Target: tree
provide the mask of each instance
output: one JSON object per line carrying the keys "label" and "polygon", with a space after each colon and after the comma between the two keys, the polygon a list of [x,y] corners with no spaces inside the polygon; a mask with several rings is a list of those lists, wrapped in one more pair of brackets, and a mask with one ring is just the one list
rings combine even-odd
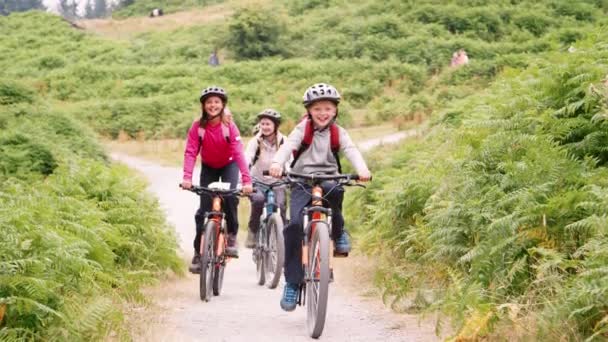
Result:
{"label": "tree", "polygon": [[95,0],[94,5],[94,17],[99,18],[104,17],[108,14],[107,13],[108,8],[106,0]]}
{"label": "tree", "polygon": [[92,19],[96,17],[95,16],[93,4],[91,0],[87,0],[85,5],[84,16],[84,17],[88,19]]}
{"label": "tree", "polygon": [[60,0],[58,5],[58,9],[60,13],[64,18],[72,20],[78,18],[78,3],[74,0]]}
{"label": "tree", "polygon": [[33,9],[43,9],[42,0],[0,0],[0,14],[7,15],[12,12],[18,12],[25,11]]}
{"label": "tree", "polygon": [[271,14],[268,10],[250,8],[246,8],[239,11],[235,14],[229,27],[229,43],[235,53],[237,58],[242,59],[257,59],[280,54],[282,50],[279,44],[279,39],[283,28],[278,19]]}

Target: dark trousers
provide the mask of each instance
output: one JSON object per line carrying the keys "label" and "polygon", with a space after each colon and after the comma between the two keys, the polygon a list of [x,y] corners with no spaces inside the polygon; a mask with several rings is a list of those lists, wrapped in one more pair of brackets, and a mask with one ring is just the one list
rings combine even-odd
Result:
{"label": "dark trousers", "polygon": [[[301,248],[304,234],[303,231],[303,219],[302,215],[303,209],[311,204],[310,186],[306,186],[306,191],[298,185],[291,186],[290,207],[290,223],[284,230],[285,252],[285,261],[284,270],[286,282],[291,283],[298,284],[303,281],[304,273],[301,261]],[[342,234],[344,226],[344,220],[341,212],[344,193],[344,189],[341,186],[335,187],[335,182],[331,181],[327,181],[322,183],[323,192],[325,196],[324,206],[332,209],[332,227],[331,238],[334,240]]]}
{"label": "dark trousers", "polygon": [[[203,164],[201,169],[200,182],[200,186],[207,187],[211,183],[219,180],[220,176],[223,182],[229,182],[232,189],[236,188],[239,178],[239,170],[236,162],[232,162],[224,167],[219,169],[212,168]],[[200,206],[195,215],[196,230],[196,234],[193,245],[196,254],[200,251],[200,243],[205,221],[205,213],[211,211],[212,201],[212,197],[208,194],[204,194],[200,196]],[[237,196],[227,196],[223,203],[223,208],[227,225],[227,232],[236,235],[238,231],[238,206],[239,200]]]}
{"label": "dark trousers", "polygon": [[[265,191],[257,187],[250,196],[251,206],[251,214],[249,222],[249,230],[255,233],[258,229],[260,224],[260,218],[263,212],[265,201]],[[284,223],[286,218],[285,211],[286,207],[285,188],[277,188],[273,189],[275,196],[275,201],[280,209],[282,219]]]}

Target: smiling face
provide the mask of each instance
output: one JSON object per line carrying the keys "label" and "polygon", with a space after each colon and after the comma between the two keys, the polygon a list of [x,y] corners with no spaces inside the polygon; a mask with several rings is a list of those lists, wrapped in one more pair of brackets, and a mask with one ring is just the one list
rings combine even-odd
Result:
{"label": "smiling face", "polygon": [[210,97],[206,98],[203,104],[203,109],[210,115],[208,116],[214,117],[219,114],[220,114],[224,106],[224,105],[221,98],[217,96],[208,96]]}
{"label": "smiling face", "polygon": [[308,107],[308,111],[312,118],[315,127],[320,128],[326,127],[337,114],[337,107],[335,103],[331,101],[327,100],[321,100],[314,103]]}
{"label": "smiling face", "polygon": [[270,119],[265,117],[262,117],[259,122],[260,130],[263,136],[267,136],[272,135],[275,131],[275,126],[274,122]]}

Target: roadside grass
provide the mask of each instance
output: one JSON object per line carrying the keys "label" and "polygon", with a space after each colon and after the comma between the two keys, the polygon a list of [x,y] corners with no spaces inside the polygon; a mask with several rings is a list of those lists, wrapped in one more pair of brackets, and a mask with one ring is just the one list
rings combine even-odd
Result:
{"label": "roadside grass", "polygon": [[[108,152],[117,152],[144,159],[156,162],[164,166],[180,166],[183,162],[183,154],[185,146],[185,139],[170,139],[146,140],[141,137],[136,139],[132,139],[126,134],[120,134],[117,140],[103,140],[103,144]],[[355,143],[370,139],[382,137],[399,131],[393,124],[385,124],[383,125],[366,127],[352,128],[348,129],[349,134]],[[243,144],[246,145],[251,136],[243,136]]]}

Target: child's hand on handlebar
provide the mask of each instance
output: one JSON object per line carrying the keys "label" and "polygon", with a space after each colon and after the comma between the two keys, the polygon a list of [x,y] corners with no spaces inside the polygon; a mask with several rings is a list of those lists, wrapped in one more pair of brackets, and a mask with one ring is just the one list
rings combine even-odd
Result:
{"label": "child's hand on handlebar", "polygon": [[362,182],[366,182],[370,180],[372,176],[371,175],[371,174],[368,169],[366,172],[361,173],[357,174],[359,175],[359,181]]}
{"label": "child's hand on handlebar", "polygon": [[270,176],[277,178],[281,178],[282,176],[283,171],[281,166],[277,163],[272,163],[269,169],[269,172]]}
{"label": "child's hand on handlebar", "polygon": [[253,192],[253,189],[252,184],[243,184],[241,190],[244,195],[247,195]]}
{"label": "child's hand on handlebar", "polygon": [[192,183],[191,181],[183,180],[181,184],[181,188],[185,190],[191,189],[192,187]]}

